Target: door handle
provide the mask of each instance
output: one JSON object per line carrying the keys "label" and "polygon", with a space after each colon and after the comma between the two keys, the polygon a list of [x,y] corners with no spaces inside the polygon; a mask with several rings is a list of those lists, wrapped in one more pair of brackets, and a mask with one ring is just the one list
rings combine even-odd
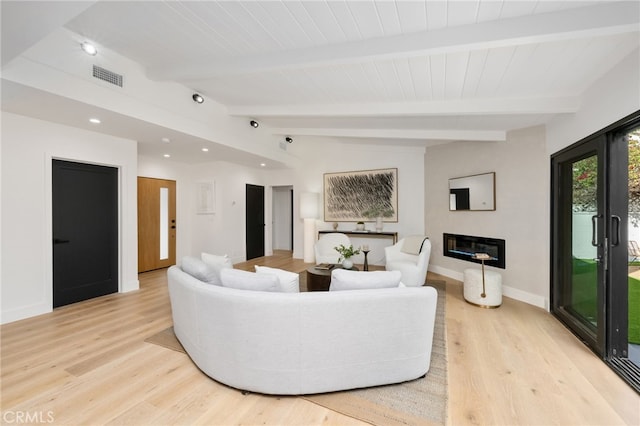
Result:
{"label": "door handle", "polygon": [[612,234],[614,238],[612,240],[612,246],[618,246],[620,243],[620,227],[621,219],[620,217],[616,215],[611,215],[612,221],[612,228],[615,223],[615,230],[616,231],[612,230]]}
{"label": "door handle", "polygon": [[53,244],[63,244],[68,243],[71,241],[69,240],[54,238],[53,240]]}
{"label": "door handle", "polygon": [[592,223],[592,238],[591,245],[595,247],[599,247],[599,245],[596,241],[596,226],[597,228],[596,221],[597,219],[603,217],[601,216],[603,215],[599,214],[598,215],[594,215],[591,217]]}

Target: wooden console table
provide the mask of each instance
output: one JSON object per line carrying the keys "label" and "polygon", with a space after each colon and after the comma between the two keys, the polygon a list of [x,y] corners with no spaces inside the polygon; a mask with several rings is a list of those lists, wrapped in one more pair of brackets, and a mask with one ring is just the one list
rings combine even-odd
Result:
{"label": "wooden console table", "polygon": [[396,244],[398,239],[398,232],[387,232],[365,231],[357,231],[335,230],[321,230],[317,232],[319,233],[318,237],[323,234],[334,233],[342,233],[346,235],[351,237],[370,238],[389,238],[393,240],[392,244]]}

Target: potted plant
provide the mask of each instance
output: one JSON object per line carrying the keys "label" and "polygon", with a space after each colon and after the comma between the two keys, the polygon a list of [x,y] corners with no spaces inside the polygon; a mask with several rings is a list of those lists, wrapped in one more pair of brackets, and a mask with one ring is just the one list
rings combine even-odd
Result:
{"label": "potted plant", "polygon": [[356,230],[359,231],[363,231],[365,229],[365,225],[363,221],[358,221],[356,225]]}
{"label": "potted plant", "polygon": [[354,249],[353,245],[346,246],[342,244],[338,246],[334,247],[334,248],[340,255],[338,262],[341,262],[344,269],[351,269],[353,266],[353,261],[349,258],[360,253],[360,249]]}

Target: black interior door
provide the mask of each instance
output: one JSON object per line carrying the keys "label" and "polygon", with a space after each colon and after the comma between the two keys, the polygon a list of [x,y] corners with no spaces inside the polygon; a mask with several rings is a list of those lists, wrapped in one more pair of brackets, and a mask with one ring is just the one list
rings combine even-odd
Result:
{"label": "black interior door", "polygon": [[265,234],[265,223],[264,214],[265,210],[264,201],[264,187],[255,185],[247,184],[246,187],[246,260],[264,256]]}
{"label": "black interior door", "polygon": [[53,306],[57,307],[100,296],[118,291],[118,172],[116,168],[53,160],[52,168],[53,254]]}

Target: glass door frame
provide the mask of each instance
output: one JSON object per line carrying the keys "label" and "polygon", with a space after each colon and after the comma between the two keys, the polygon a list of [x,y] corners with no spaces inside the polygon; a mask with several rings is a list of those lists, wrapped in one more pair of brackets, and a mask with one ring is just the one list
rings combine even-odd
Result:
{"label": "glass door frame", "polygon": [[[610,178],[610,195],[608,199],[606,217],[610,218],[607,224],[608,232],[611,236],[610,253],[610,267],[607,275],[607,283],[615,283],[615,285],[607,285],[607,304],[608,312],[606,333],[607,337],[606,354],[606,359],[619,358],[626,358],[628,354],[628,231],[628,167],[613,169]],[[608,134],[608,145],[612,158],[627,165],[629,160],[627,135],[631,128],[627,127]],[[635,126],[640,126],[640,122]]]}
{"label": "glass door frame", "polygon": [[[606,174],[607,157],[606,152],[606,144],[603,135],[587,139],[552,156],[551,201],[552,218],[551,223],[551,311],[593,350],[600,356],[604,355],[606,344],[605,292],[606,270],[608,266],[607,250],[608,242],[604,217],[605,201],[607,195]],[[596,247],[597,278],[596,317],[597,324],[595,328],[584,323],[565,306],[572,293],[573,274],[572,268],[561,263],[572,259],[572,232],[572,208],[564,208],[572,205],[572,189],[573,179],[572,164],[595,155],[597,157],[598,170],[596,183],[597,187],[596,202],[597,213],[594,217],[591,239]]]}

